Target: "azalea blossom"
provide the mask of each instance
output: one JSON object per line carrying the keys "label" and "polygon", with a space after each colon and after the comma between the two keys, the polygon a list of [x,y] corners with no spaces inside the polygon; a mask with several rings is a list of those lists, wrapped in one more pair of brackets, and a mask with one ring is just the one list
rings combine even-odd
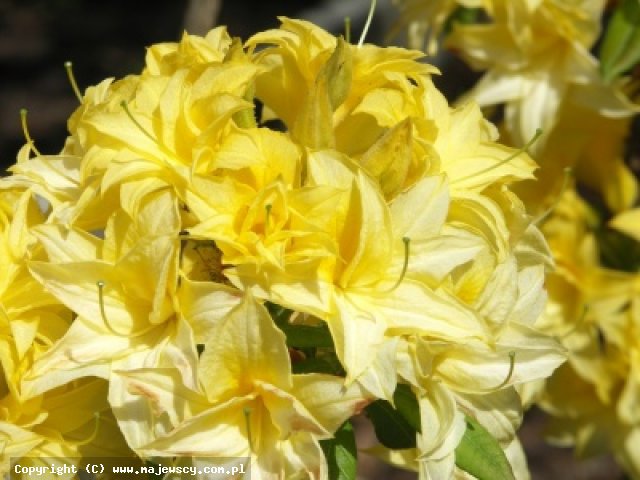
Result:
{"label": "azalea blossom", "polygon": [[[127,444],[140,458],[197,456],[248,457],[257,478],[277,479],[300,475],[325,480],[329,469],[323,448],[345,421],[375,400],[393,401],[397,388],[406,388],[417,401],[421,426],[405,462],[428,480],[455,477],[455,452],[467,431],[465,416],[475,419],[508,455],[516,472],[527,471],[515,437],[522,413],[521,388],[549,376],[566,359],[562,345],[539,328],[538,319],[545,303],[544,276],[553,263],[541,233],[512,186],[533,178],[536,165],[526,150],[499,145],[497,128],[484,118],[476,101],[451,107],[431,81],[438,69],[418,61],[422,54],[413,50],[352,45],[308,22],[283,18],[281,27],[256,34],[243,45],[219,27],[203,38],[186,35],[178,42],[150,47],[141,73],[88,88],[69,122],[70,134],[60,155],[42,156],[28,141],[3,188],[43,199],[37,222],[24,224],[30,250],[21,272],[45,300],[41,307],[64,312],[67,323],[15,381],[28,398],[39,398],[81,382],[97,382]],[[322,347],[294,348],[283,333],[302,326],[328,332]],[[295,372],[310,359],[332,358],[338,366],[330,371]],[[284,126],[279,132],[271,127],[275,119]]]}

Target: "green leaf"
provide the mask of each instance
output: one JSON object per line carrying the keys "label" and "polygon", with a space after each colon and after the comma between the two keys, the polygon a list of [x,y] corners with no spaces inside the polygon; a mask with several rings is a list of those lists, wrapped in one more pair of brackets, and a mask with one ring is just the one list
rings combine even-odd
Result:
{"label": "green leaf", "polygon": [[470,25],[478,23],[483,20],[483,9],[479,8],[471,8],[460,6],[456,9],[455,9],[447,19],[444,26],[444,30],[445,34],[449,34],[453,30],[454,24],[459,23],[465,25]]}
{"label": "green leaf", "polygon": [[398,385],[394,395],[395,408],[385,400],[377,400],[366,407],[365,412],[372,423],[378,440],[385,446],[392,449],[416,448],[416,432],[420,432],[420,420],[418,403],[413,393],[408,385]]}
{"label": "green leaf", "polygon": [[640,60],[640,0],[624,0],[614,12],[608,25],[600,51],[601,72],[605,82],[610,82],[636,65]]}
{"label": "green leaf", "polygon": [[463,470],[474,476],[479,480],[515,480],[513,472],[504,452],[497,441],[488,431],[472,418],[466,417],[467,428],[461,442],[455,450],[456,465]]}
{"label": "green leaf", "polygon": [[619,231],[608,228],[603,228],[596,231],[596,238],[598,242],[600,256],[600,260],[603,266],[612,269],[633,273],[640,271],[640,243],[633,238]]}
{"label": "green leaf", "polygon": [[286,323],[277,323],[277,326],[285,333],[287,345],[291,347],[300,348],[333,348],[333,341],[329,330],[326,324],[318,326],[298,325],[294,325]]}
{"label": "green leaf", "polygon": [[277,325],[279,326],[283,323],[287,323],[290,317],[293,312],[290,310],[277,304],[269,302],[265,302],[265,306]]}
{"label": "green leaf", "polygon": [[318,373],[323,373],[338,376],[344,376],[345,372],[335,354],[331,355],[324,355],[320,357],[315,357],[307,358],[302,361],[292,362],[292,372],[295,374]]}
{"label": "green leaf", "polygon": [[415,395],[408,384],[398,384],[393,397],[396,409],[412,428],[416,432],[420,432],[421,430],[419,404]]}
{"label": "green leaf", "polygon": [[321,446],[323,450],[328,463],[329,477],[332,480],[353,480],[356,478],[357,464],[357,452],[354,432],[351,424],[348,420],[334,433],[334,438],[326,440],[320,441]]}

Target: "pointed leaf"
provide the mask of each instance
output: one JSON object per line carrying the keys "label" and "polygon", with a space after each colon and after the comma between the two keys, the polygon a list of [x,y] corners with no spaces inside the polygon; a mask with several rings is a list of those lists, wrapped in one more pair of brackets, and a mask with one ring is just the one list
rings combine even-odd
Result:
{"label": "pointed leaf", "polygon": [[385,400],[378,400],[366,407],[365,412],[373,424],[377,439],[386,447],[394,449],[416,448],[416,433],[420,424],[419,413],[419,408],[415,406],[415,412],[418,412],[418,418],[414,418],[414,415],[409,415],[408,408],[410,404],[405,391],[398,395],[396,390],[394,397],[395,403],[400,399],[402,413],[394,408],[390,403]]}
{"label": "pointed leaf", "polygon": [[356,445],[353,427],[348,420],[334,433],[334,438],[320,442],[328,463],[329,478],[333,480],[355,480],[357,467],[357,454]]}
{"label": "pointed leaf", "polygon": [[514,474],[505,454],[496,439],[492,437],[488,431],[472,418],[466,417],[467,428],[461,442],[455,450],[456,464],[461,469],[474,476],[479,480],[515,480]]}
{"label": "pointed leaf", "polygon": [[604,80],[609,82],[631,68],[640,61],[640,2],[636,0],[624,0],[614,13],[608,25],[600,51],[601,69]]}

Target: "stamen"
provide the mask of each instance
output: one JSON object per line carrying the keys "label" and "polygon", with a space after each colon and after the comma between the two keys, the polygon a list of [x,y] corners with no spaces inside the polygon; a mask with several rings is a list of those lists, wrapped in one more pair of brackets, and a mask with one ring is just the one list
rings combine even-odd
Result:
{"label": "stamen", "polygon": [[265,212],[266,210],[265,217],[264,232],[266,235],[269,228],[270,218],[272,208],[272,204],[266,204],[265,207]]}
{"label": "stamen", "polygon": [[482,175],[502,166],[510,162],[521,154],[524,153],[528,153],[529,148],[539,139],[543,132],[542,129],[538,128],[533,136],[523,147],[512,154],[505,159],[501,161],[496,164],[492,165],[481,170],[470,174],[461,178],[455,179],[451,181],[451,185],[452,184],[467,180],[479,175]]}
{"label": "stamen", "polygon": [[123,108],[127,115],[140,131],[152,141],[157,144],[158,144],[157,140],[138,122],[132,114],[128,106],[127,102],[124,100],[120,102],[121,107]]}
{"label": "stamen", "polygon": [[553,212],[560,202],[565,191],[566,191],[572,171],[571,167],[565,167],[563,171],[563,182],[559,191],[553,203],[543,212],[533,219],[532,223],[535,225],[539,225],[543,221]]}
{"label": "stamen", "polygon": [[53,341],[52,341],[41,333],[37,332],[34,338],[43,344],[48,347],[50,347],[53,345]]}
{"label": "stamen", "polygon": [[516,352],[514,351],[510,351],[508,355],[509,355],[510,364],[509,369],[507,376],[498,386],[491,389],[491,391],[495,391],[500,389],[506,386],[510,380],[512,378],[515,366],[515,358]]}
{"label": "stamen", "polygon": [[105,324],[111,332],[117,334],[117,333],[112,327],[110,323],[107,318],[104,303],[104,288],[106,284],[104,281],[100,280],[96,282],[98,288],[99,302],[100,311],[102,319]]}
{"label": "stamen", "polygon": [[402,269],[399,277],[395,284],[391,288],[386,291],[391,292],[395,290],[401,283],[406,273],[408,267],[410,250],[410,238],[405,236],[402,239],[404,246],[404,260]]}
{"label": "stamen", "polygon": [[109,330],[114,334],[120,336],[128,336],[128,333],[122,333],[115,330],[108,320],[105,309],[104,302],[104,288],[106,284],[104,281],[100,280],[96,282],[98,288],[99,300],[100,311],[103,321]]}
{"label": "stamen", "polygon": [[20,110],[22,130],[23,128],[23,134],[29,146],[34,153],[38,156],[42,156],[36,147],[34,142],[30,135],[27,124],[27,113],[29,112],[24,108]]}
{"label": "stamen", "polygon": [[153,329],[156,325],[150,324],[148,327],[144,328],[137,332],[133,331],[129,332],[120,332],[115,329],[111,324],[108,319],[106,314],[104,302],[104,288],[107,284],[102,280],[98,280],[96,284],[98,288],[99,302],[100,311],[102,319],[106,326],[113,335],[119,336],[133,338],[143,335]]}
{"label": "stamen", "polygon": [[83,440],[68,442],[75,446],[83,446],[89,444],[95,440],[97,436],[99,430],[100,420],[101,415],[100,412],[95,412],[94,415],[95,420],[95,424],[94,429],[91,435],[87,438]]}
{"label": "stamen", "polygon": [[359,40],[358,45],[358,49],[362,46],[371,24],[376,6],[376,0],[372,0],[370,8],[367,19]]}
{"label": "stamen", "polygon": [[73,71],[73,65],[71,61],[67,61],[63,64],[67,73],[68,78],[72,88],[76,96],[80,103],[82,103],[83,99],[82,95],[75,78]]}
{"label": "stamen", "polygon": [[351,18],[347,16],[344,19],[345,42],[350,43],[351,39]]}
{"label": "stamen", "polygon": [[245,407],[243,410],[243,415],[244,413],[247,435],[247,437],[249,445],[250,452],[254,453],[254,448],[252,439],[251,428],[250,423],[251,409],[250,407]]}
{"label": "stamen", "polygon": [[[175,158],[175,153],[161,143],[139,123],[135,118],[129,109],[127,102],[123,100],[120,102],[120,106],[124,109],[127,115],[137,128],[148,138],[154,143],[158,146],[158,148],[170,158]],[[165,158],[161,158],[161,160],[167,167],[171,168],[170,162]],[[187,207],[186,211],[189,211]]]}

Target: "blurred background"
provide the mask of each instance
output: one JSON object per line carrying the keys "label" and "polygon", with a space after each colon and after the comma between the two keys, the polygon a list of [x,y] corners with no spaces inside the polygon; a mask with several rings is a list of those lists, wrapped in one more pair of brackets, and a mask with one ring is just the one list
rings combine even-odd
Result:
{"label": "blurred background", "polygon": [[[154,43],[178,40],[185,28],[191,33],[203,34],[213,25],[227,25],[230,34],[245,39],[257,31],[277,27],[280,15],[310,20],[336,34],[343,33],[345,16],[352,19],[352,38],[358,38],[369,8],[369,0],[157,0],[151,2],[120,0],[100,1],[74,0],[0,0],[0,160],[3,169],[14,163],[17,151],[24,143],[20,122],[20,109],[27,108],[29,129],[40,151],[54,154],[62,147],[66,134],[66,120],[77,106],[77,101],[69,84],[63,65],[68,60],[73,62],[75,75],[81,90],[108,77],[119,77],[139,72],[144,63],[145,47]],[[520,436],[527,454],[533,480],[616,480],[625,478],[611,459],[604,457],[577,463],[570,449],[551,448],[543,442],[545,418],[539,410],[527,413]],[[444,54],[427,60],[441,68],[443,75],[436,79],[436,84],[451,101],[479,78],[453,57]],[[390,0],[379,0],[374,22],[367,37],[367,42],[402,44],[403,38],[386,38],[395,20],[395,12]],[[360,454],[359,478],[377,480],[406,480],[417,478],[415,474],[394,469],[365,454]],[[361,417],[356,420],[359,446],[365,448],[375,443],[375,437],[366,418]]]}

